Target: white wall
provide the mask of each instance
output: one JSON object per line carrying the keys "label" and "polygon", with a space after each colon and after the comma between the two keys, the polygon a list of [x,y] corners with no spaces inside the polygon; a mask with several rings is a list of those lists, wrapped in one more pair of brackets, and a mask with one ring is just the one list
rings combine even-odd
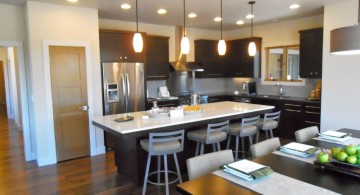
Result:
{"label": "white wall", "polygon": [[[53,113],[48,113],[52,105],[46,105],[46,95],[50,92],[45,90],[45,79],[43,55],[43,43],[48,41],[74,44],[79,43],[89,43],[91,48],[91,63],[92,75],[86,75],[92,78],[92,88],[87,90],[91,93],[88,97],[92,96],[93,100],[92,103],[94,107],[90,108],[95,115],[102,115],[102,109],[101,88],[100,64],[98,27],[98,12],[94,9],[66,6],[28,1],[27,5],[28,37],[29,41],[30,69],[32,77],[32,83],[33,113],[36,117],[34,119],[35,134],[37,157],[37,161],[40,166],[50,164],[56,163],[56,152],[54,131],[53,122],[46,120],[47,116]],[[91,154],[93,155],[104,151],[102,130],[96,129],[90,124],[91,148]],[[89,120],[92,120],[91,115]]]}
{"label": "white wall", "polygon": [[[292,45],[299,44],[299,35],[298,31],[308,29],[315,28],[323,26],[323,16],[321,15],[316,16],[308,17],[280,22],[276,22],[268,24],[260,25],[255,25],[253,28],[254,32],[253,33],[255,37],[262,37],[262,41],[261,78],[261,84],[274,85],[274,82],[268,82],[264,81],[266,68],[265,69],[266,61],[266,53],[265,48],[268,47],[278,46],[285,45]],[[242,38],[250,37],[251,28],[244,28],[237,30],[229,31],[225,32],[224,38],[227,40]],[[306,84],[292,83],[292,85],[300,85],[304,86]],[[287,82],[281,84],[285,85],[291,85],[291,83]]]}
{"label": "white wall", "polygon": [[25,18],[24,7],[17,6],[11,5],[0,4],[0,26],[1,24],[0,33],[0,40],[13,41],[25,41],[26,37]]}
{"label": "white wall", "polygon": [[341,128],[351,128],[360,130],[360,122],[359,118],[360,114],[360,105],[357,100],[360,95],[359,84],[360,86],[360,78],[359,74],[360,66],[360,55],[344,56],[335,56],[329,54],[330,48],[330,31],[337,28],[353,25],[357,23],[358,11],[358,0],[344,0],[343,2],[326,6],[324,16],[324,37],[323,56],[322,91],[321,130],[328,130],[330,129],[335,130]]}

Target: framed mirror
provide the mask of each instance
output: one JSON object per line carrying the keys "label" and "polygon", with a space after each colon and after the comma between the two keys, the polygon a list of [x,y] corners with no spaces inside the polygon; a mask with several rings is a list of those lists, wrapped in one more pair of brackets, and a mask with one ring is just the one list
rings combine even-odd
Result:
{"label": "framed mirror", "polygon": [[300,58],[299,51],[299,45],[288,45],[288,46],[266,47],[266,74],[265,81],[274,81],[295,82],[301,82],[299,74],[299,62]]}

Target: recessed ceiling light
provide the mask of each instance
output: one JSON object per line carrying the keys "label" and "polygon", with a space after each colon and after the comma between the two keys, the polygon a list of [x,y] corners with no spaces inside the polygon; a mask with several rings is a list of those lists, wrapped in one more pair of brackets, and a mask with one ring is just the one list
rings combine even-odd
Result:
{"label": "recessed ceiling light", "polygon": [[217,17],[215,18],[214,19],[215,22],[219,22],[223,19],[221,17]]}
{"label": "recessed ceiling light", "polygon": [[251,19],[255,17],[254,15],[250,14],[249,13],[246,17],[246,19]]}
{"label": "recessed ceiling light", "polygon": [[66,0],[69,2],[74,3],[78,2],[78,0]]}
{"label": "recessed ceiling light", "polygon": [[164,9],[160,9],[156,12],[159,14],[166,14],[168,12]]}
{"label": "recessed ceiling light", "polygon": [[198,16],[194,13],[191,13],[187,15],[189,16],[187,17],[192,18],[196,18]]}
{"label": "recessed ceiling light", "polygon": [[244,21],[242,20],[240,20],[235,23],[238,25],[243,25],[244,23]]}
{"label": "recessed ceiling light", "polygon": [[293,4],[288,7],[291,9],[297,9],[301,6],[297,4]]}
{"label": "recessed ceiling light", "polygon": [[129,4],[125,3],[121,5],[121,8],[126,10],[131,8],[131,6]]}

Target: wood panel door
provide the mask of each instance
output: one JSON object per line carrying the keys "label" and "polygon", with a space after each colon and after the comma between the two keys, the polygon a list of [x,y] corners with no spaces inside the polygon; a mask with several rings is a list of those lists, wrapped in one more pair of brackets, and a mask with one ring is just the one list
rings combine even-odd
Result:
{"label": "wood panel door", "polygon": [[0,102],[1,106],[6,107],[6,99],[5,82],[4,67],[5,63],[4,65],[3,61],[0,61]]}
{"label": "wood panel door", "polygon": [[53,104],[54,122],[56,140],[57,158],[58,161],[62,161],[89,155],[90,151],[88,118],[87,105],[86,70],[85,55],[85,48],[81,47],[72,47],[52,46],[49,48],[50,54],[51,80]]}

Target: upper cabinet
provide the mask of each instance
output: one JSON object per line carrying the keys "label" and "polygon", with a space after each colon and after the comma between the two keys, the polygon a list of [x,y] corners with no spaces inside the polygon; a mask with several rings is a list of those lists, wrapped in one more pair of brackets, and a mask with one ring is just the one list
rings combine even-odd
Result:
{"label": "upper cabinet", "polygon": [[157,36],[153,36],[150,35],[146,36],[146,54],[145,52],[146,60],[146,78],[149,80],[164,80],[168,78],[169,76],[169,66],[170,68],[169,59],[169,37]]}
{"label": "upper cabinet", "polygon": [[112,30],[100,30],[100,45],[101,61],[104,62],[144,62],[144,51],[140,53],[136,53],[133,48],[132,43],[133,38],[134,34],[133,32],[118,31]]}
{"label": "upper cabinet", "polygon": [[318,28],[314,29],[311,29],[307,30],[299,31],[300,35],[300,77],[305,78],[321,78],[322,74],[322,68],[323,34],[323,28]]}
{"label": "upper cabinet", "polygon": [[[195,40],[195,61],[201,63],[204,69],[204,72],[197,72],[195,76],[204,78],[225,77],[243,77],[256,78],[260,76],[261,58],[261,38],[255,37],[251,39],[250,38],[227,41],[227,50],[225,56],[219,56],[217,48],[218,40]],[[258,51],[255,57],[249,56],[248,51],[248,46],[251,40],[255,41]]]}
{"label": "upper cabinet", "polygon": [[[250,38],[227,41],[227,52],[225,70],[226,68],[226,73],[225,73],[227,77],[242,77],[257,78],[260,76],[261,58],[261,38],[255,37],[251,39]],[[251,40],[254,40],[258,51],[255,56],[249,56],[248,51],[248,46]]]}
{"label": "upper cabinet", "polygon": [[201,63],[202,67],[204,68],[204,72],[196,72],[196,77],[201,78],[209,78],[224,77],[225,75],[225,71],[224,67],[225,61],[225,56],[220,56],[217,49],[218,41],[216,40],[195,40],[195,62],[197,62]]}

